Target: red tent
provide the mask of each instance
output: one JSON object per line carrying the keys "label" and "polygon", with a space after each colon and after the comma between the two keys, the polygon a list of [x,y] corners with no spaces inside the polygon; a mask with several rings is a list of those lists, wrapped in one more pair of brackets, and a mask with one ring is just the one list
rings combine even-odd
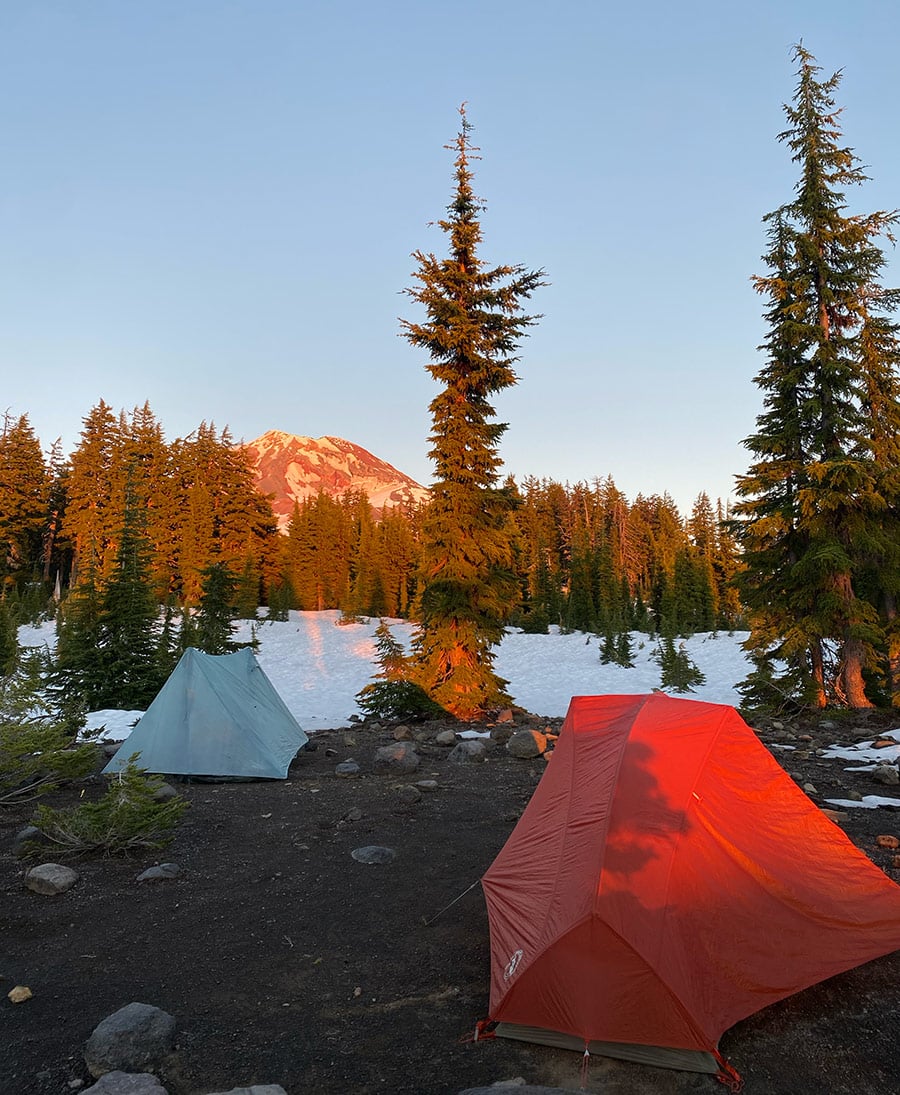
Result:
{"label": "red tent", "polygon": [[717,1050],[720,1035],[738,1020],[819,981],[900,948],[900,890],[828,819],[785,773],[733,708],[654,694],[573,697],[552,759],[518,824],[482,880],[488,906],[491,941],[490,1023],[498,1034],[696,1071],[727,1069]]}

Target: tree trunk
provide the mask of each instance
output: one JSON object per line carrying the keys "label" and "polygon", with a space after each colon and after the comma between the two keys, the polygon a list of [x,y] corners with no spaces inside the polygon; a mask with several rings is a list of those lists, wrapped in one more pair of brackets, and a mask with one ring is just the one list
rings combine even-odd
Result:
{"label": "tree trunk", "polygon": [[824,709],[827,705],[827,696],[824,683],[824,662],[821,642],[816,640],[811,643],[809,651],[810,658],[811,674],[814,683],[815,693],[813,699],[814,706],[818,709]]}
{"label": "tree trunk", "polygon": [[865,662],[864,646],[857,638],[849,638],[844,641],[842,679],[847,705],[853,709],[870,708],[874,706],[866,695],[862,670]]}

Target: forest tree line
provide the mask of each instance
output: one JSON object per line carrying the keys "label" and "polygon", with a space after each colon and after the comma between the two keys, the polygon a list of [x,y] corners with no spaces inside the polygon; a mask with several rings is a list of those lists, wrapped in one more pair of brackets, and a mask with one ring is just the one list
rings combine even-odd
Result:
{"label": "forest tree line", "polygon": [[[87,583],[102,589],[115,576],[126,526],[140,551],[156,605],[192,609],[200,603],[205,570],[216,564],[231,576],[235,615],[253,617],[259,604],[271,611],[337,609],[348,615],[415,619],[423,580],[421,562],[423,506],[389,507],[376,515],[363,492],[351,491],[337,498],[321,493],[297,504],[285,534],[279,534],[269,499],[255,489],[252,468],[228,432],[203,423],[188,437],[169,442],[149,405],[116,414],[102,400],[85,416],[79,442],[67,459],[55,448],[46,458],[26,415],[5,421],[0,442],[0,555],[4,600],[31,614],[44,611],[55,593],[61,601]],[[516,597],[507,606],[508,623],[544,632],[549,624],[604,634],[634,628],[681,633],[740,627],[742,611],[731,581],[740,563],[721,508],[702,493],[686,519],[668,495],[639,496],[631,503],[609,478],[572,486],[533,477],[518,484],[510,477],[503,486],[510,500],[506,534],[513,549]]]}

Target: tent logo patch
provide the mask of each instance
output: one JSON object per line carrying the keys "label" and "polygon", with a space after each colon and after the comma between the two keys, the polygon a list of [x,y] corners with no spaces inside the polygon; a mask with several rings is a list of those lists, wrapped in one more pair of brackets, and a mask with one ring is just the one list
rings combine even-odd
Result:
{"label": "tent logo patch", "polygon": [[517,949],[511,956],[503,974],[504,981],[509,981],[514,975],[524,955],[522,949]]}

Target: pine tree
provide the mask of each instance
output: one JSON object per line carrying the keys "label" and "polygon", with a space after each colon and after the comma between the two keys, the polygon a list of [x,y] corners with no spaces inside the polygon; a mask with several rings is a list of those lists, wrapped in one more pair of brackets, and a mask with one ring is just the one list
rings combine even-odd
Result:
{"label": "pine tree", "polygon": [[516,597],[516,584],[505,526],[511,500],[498,486],[498,444],[507,426],[496,422],[489,397],[515,384],[516,343],[537,317],[521,314],[521,304],[542,282],[542,271],[528,272],[521,266],[483,267],[479,257],[481,201],[473,193],[471,162],[477,150],[470,142],[471,126],[461,106],[461,127],[455,143],[455,192],[446,217],[438,223],[449,239],[449,256],[445,259],[415,251],[417,285],[406,293],[428,313],[424,323],[402,321],[405,336],[414,347],[427,350],[431,359],[426,368],[441,389],[430,405],[433,427],[430,438],[436,476],[423,528],[421,623],[416,659],[419,681],[436,702],[459,717],[471,718],[507,700],[503,681],[495,674],[493,648],[502,639],[504,623]]}
{"label": "pine tree", "polygon": [[46,525],[49,493],[49,477],[38,440],[35,436],[27,416],[23,415],[14,421],[5,415],[0,433],[0,579],[8,575],[19,585],[42,573],[43,539]]}
{"label": "pine tree", "polygon": [[202,589],[199,607],[186,630],[192,640],[190,644],[208,654],[219,655],[235,651],[241,646],[232,639],[236,580],[222,563],[213,563],[204,568],[202,575]]}
{"label": "pine tree", "polygon": [[99,619],[100,674],[98,680],[92,682],[91,708],[147,708],[166,678],[159,660],[159,610],[153,587],[150,547],[144,535],[144,506],[139,507],[130,485],[131,475],[126,493],[124,523],[119,534],[115,568],[103,589]]}
{"label": "pine tree", "polygon": [[[883,619],[863,592],[873,558],[894,559],[890,482],[897,475],[886,467],[874,441],[879,419],[897,421],[896,334],[884,313],[898,303],[897,293],[879,284],[885,260],[877,239],[890,236],[898,215],[881,211],[865,215],[849,215],[843,188],[862,185],[866,178],[852,150],[843,146],[835,97],[841,73],[823,81],[811,53],[797,45],[798,82],[792,105],[785,106],[788,128],[779,135],[801,170],[795,199],[768,216],[768,275],[754,280],[768,303],[767,363],[755,380],[765,394],[765,410],[757,420],[757,432],[744,442],[756,457],[747,475],[738,478],[737,531],[745,554],[740,588],[750,611],[751,647],[756,658],[780,658],[794,677],[800,676],[818,708],[833,700],[855,708],[871,706],[865,678],[887,646]],[[871,380],[877,375],[879,415],[872,415]],[[838,649],[833,672],[826,663],[831,644]],[[895,574],[887,574],[884,589],[895,583]]]}

